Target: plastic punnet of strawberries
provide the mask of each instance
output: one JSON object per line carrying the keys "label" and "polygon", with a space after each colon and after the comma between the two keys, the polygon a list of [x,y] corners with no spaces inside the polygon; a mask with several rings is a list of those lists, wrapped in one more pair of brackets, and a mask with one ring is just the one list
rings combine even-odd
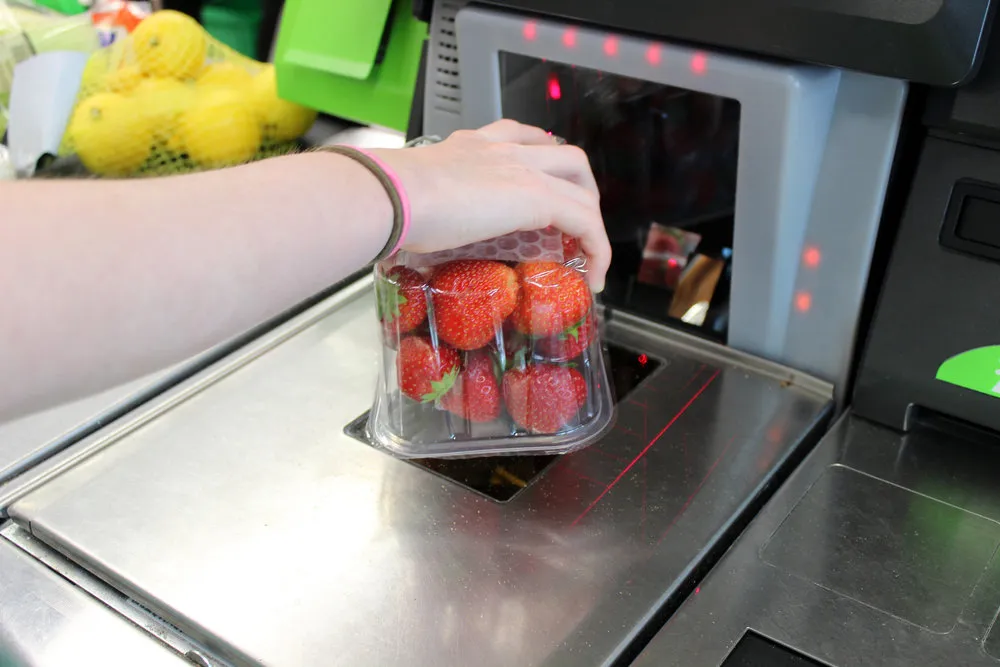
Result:
{"label": "plastic punnet of strawberries", "polygon": [[588,445],[601,436],[612,420],[612,404],[593,295],[585,280],[585,261],[576,241],[551,228],[537,232],[521,232],[447,252],[430,255],[401,254],[375,267],[376,304],[383,344],[383,360],[375,404],[369,420],[369,431],[376,443],[403,457],[450,457],[524,453],[563,453]]}

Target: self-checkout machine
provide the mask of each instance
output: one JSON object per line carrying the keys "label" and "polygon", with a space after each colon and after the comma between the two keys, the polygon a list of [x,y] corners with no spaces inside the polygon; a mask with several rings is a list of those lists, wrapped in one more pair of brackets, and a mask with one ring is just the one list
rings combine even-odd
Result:
{"label": "self-checkout machine", "polygon": [[914,177],[863,358],[853,404],[637,660],[637,666],[752,667],[991,665],[1000,664],[1000,559],[1000,317],[995,306],[1000,289],[1000,127],[996,114],[1000,76],[1000,43],[994,33],[981,70],[971,84],[955,91],[932,91],[922,121],[925,129]]}
{"label": "self-checkout machine", "polygon": [[[197,664],[494,665],[611,664],[628,660],[676,608],[822,434],[851,373],[855,334],[903,113],[907,85],[894,77],[778,60],[759,44],[754,56],[677,44],[686,9],[673,6],[656,20],[599,30],[599,2],[580,6],[576,13],[525,3],[432,3],[418,112],[420,133],[441,134],[508,116],[548,128],[588,151],[604,194],[604,213],[616,252],[603,305],[607,345],[617,404],[616,426],[600,443],[568,456],[402,461],[370,446],[364,424],[375,386],[379,346],[370,275],[359,276],[330,297],[152,402],[111,430],[100,432],[43,466],[10,497],[10,522],[0,531],[2,548],[60,573],[63,583],[92,596]],[[403,33],[388,31],[386,55]]]}

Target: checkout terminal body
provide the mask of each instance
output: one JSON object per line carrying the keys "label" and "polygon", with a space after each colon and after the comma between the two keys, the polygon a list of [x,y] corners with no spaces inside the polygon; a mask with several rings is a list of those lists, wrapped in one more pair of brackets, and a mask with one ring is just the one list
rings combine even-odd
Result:
{"label": "checkout terminal body", "polygon": [[703,0],[490,0],[426,0],[411,7],[430,26],[411,121],[411,136],[441,135],[508,117],[546,128],[587,150],[602,192],[602,206],[615,253],[603,307],[617,424],[598,444],[567,456],[401,461],[371,447],[365,428],[379,354],[371,275],[363,273],[97,432],[0,484],[0,644],[19,664],[238,665],[638,665],[717,666],[992,665],[1000,662],[1000,631],[991,631],[1000,606],[1000,392],[1000,319],[991,297],[1000,291],[1000,44],[989,48],[990,0]]}

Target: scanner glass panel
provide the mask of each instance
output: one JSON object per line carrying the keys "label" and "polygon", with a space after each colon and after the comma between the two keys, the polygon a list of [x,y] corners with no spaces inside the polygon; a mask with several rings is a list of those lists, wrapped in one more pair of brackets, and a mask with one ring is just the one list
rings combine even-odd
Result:
{"label": "scanner glass panel", "polygon": [[726,338],[730,267],[732,251],[740,118],[740,104],[734,100],[509,52],[500,52],[501,99],[503,116],[547,129],[587,152],[602,196],[602,210],[615,255],[604,297],[605,304],[661,321],[681,322],[716,338]]}

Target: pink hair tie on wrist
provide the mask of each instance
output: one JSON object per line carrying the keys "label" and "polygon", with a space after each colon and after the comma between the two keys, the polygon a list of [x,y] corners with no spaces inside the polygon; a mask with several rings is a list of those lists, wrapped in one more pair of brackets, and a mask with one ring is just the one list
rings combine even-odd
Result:
{"label": "pink hair tie on wrist", "polygon": [[398,252],[403,244],[410,226],[411,216],[410,202],[398,176],[392,169],[376,156],[365,150],[348,146],[334,145],[319,147],[318,151],[335,153],[352,159],[362,165],[377,178],[389,196],[394,212],[393,226],[386,244],[373,261],[380,261],[392,256]]}

